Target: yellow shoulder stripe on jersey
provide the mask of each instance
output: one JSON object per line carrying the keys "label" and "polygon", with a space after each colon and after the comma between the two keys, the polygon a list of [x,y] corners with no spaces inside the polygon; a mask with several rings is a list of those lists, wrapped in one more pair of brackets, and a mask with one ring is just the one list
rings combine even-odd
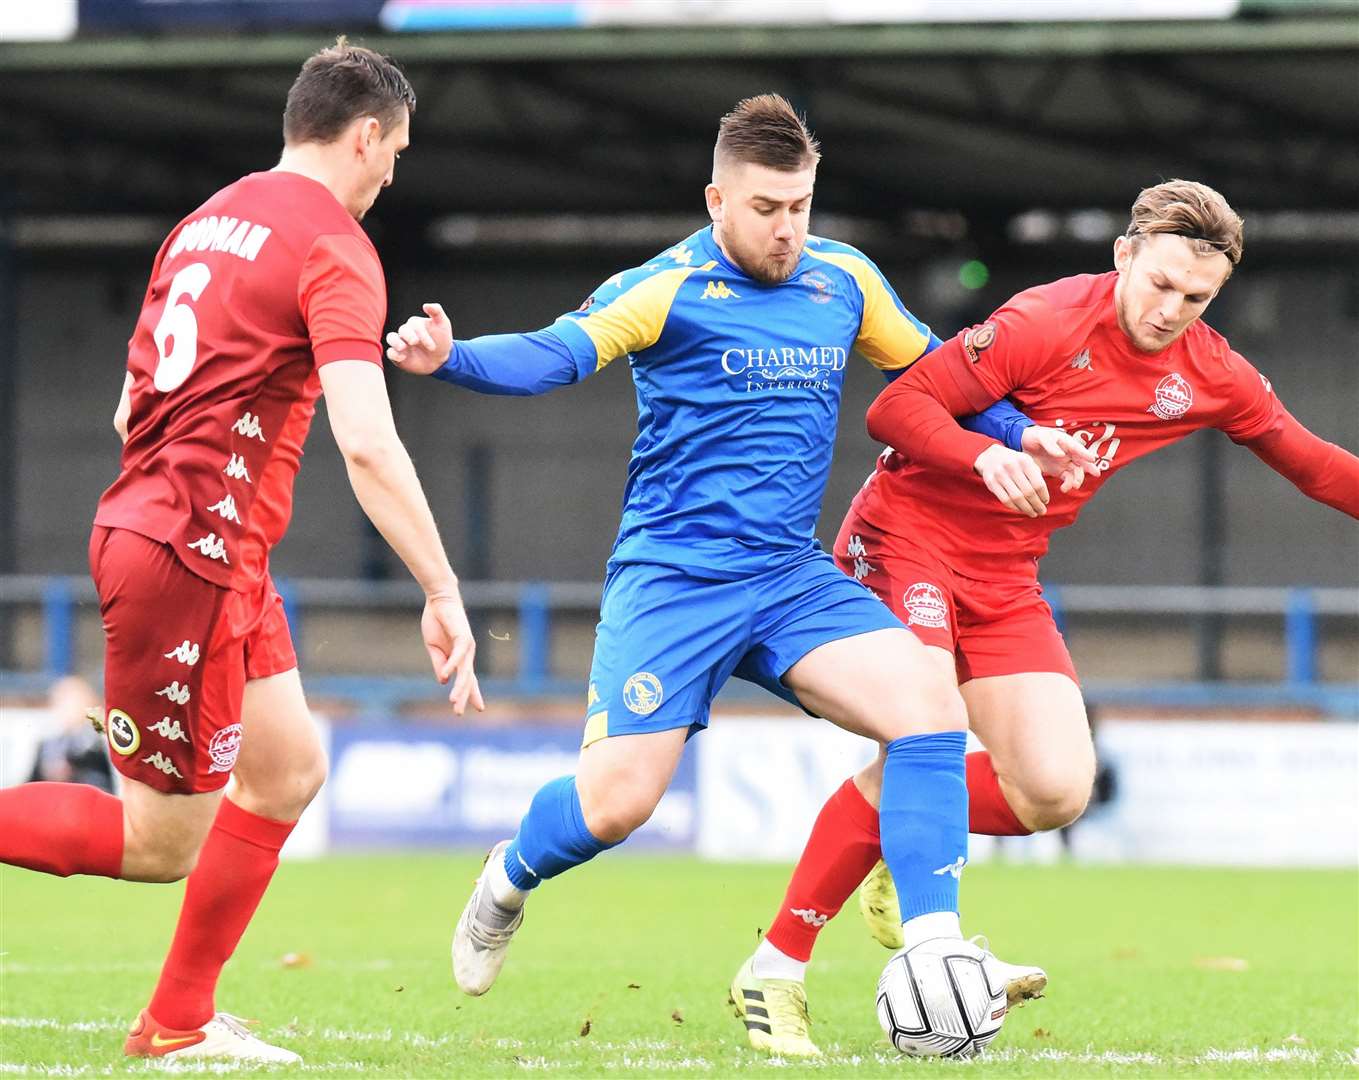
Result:
{"label": "yellow shoulder stripe on jersey", "polygon": [[858,284],[864,299],[864,310],[856,347],[874,366],[884,370],[896,370],[908,367],[922,355],[928,346],[928,339],[910,319],[901,312],[871,266],[856,256],[841,252],[816,252],[807,247],[804,252],[814,258],[829,262],[850,273]]}
{"label": "yellow shoulder stripe on jersey", "polygon": [[650,347],[659,339],[679,288],[693,272],[710,270],[717,265],[714,260],[700,266],[675,268],[658,272],[638,283],[609,304],[592,311],[576,323],[590,338],[596,347],[598,372],[616,358]]}

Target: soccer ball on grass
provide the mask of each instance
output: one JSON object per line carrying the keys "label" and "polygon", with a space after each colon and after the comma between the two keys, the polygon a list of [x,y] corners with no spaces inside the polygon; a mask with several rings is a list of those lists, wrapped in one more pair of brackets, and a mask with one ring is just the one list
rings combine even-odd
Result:
{"label": "soccer ball on grass", "polygon": [[983,1049],[999,1034],[1008,1008],[1005,982],[988,969],[989,954],[970,941],[938,937],[895,952],[889,960],[878,982],[877,1015],[890,1042],[902,1053],[913,1056],[971,1057]]}

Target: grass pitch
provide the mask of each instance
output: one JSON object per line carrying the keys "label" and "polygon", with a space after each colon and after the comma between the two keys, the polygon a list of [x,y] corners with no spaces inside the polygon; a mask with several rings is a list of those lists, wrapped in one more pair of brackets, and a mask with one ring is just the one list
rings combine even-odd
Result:
{"label": "grass pitch", "polygon": [[[1359,1076],[1359,880],[1353,872],[1285,872],[982,865],[969,869],[963,881],[966,932],[986,932],[1000,956],[1046,965],[1052,979],[1047,998],[1013,1011],[987,1056],[973,1063],[902,1060],[881,1037],[873,1011],[874,985],[888,954],[865,935],[853,900],[823,934],[809,980],[814,1036],[827,1055],[816,1063],[772,1061],[750,1050],[727,1005],[727,983],[780,899],[789,868],[614,855],[566,876],[535,895],[500,982],[484,999],[464,998],[451,984],[448,935],[478,869],[478,857],[380,856],[285,864],[220,986],[218,1007],[260,1020],[261,1035],[301,1052],[307,1065],[257,1073],[396,1077],[736,1075],[859,1077],[935,1074],[977,1076]],[[82,878],[63,881],[0,867],[0,1075],[89,1076],[164,1073],[166,1067],[121,1058],[122,1032],[148,997],[169,938],[183,887],[133,885]],[[173,1072],[228,1074],[221,1066],[185,1066]]]}

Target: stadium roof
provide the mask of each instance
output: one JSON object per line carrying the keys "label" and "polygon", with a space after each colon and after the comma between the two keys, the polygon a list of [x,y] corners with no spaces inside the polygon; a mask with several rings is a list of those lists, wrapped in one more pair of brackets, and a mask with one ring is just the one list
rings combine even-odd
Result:
{"label": "stadium roof", "polygon": [[[643,28],[368,36],[365,43],[395,56],[407,69],[420,97],[411,152],[403,157],[396,186],[378,203],[384,224],[419,226],[446,214],[665,213],[699,209],[717,118],[743,95],[778,89],[808,113],[826,152],[817,195],[820,207],[868,219],[892,220],[908,209],[960,210],[996,221],[1032,207],[1125,206],[1139,187],[1169,176],[1189,176],[1219,186],[1241,207],[1334,210],[1359,206],[1359,19],[1323,9],[1219,22],[1093,24]],[[10,120],[12,151],[0,160],[12,208],[23,216],[101,212],[179,215],[228,179],[276,160],[282,100],[301,60],[328,38],[315,35],[95,38],[57,44],[0,44],[0,112]]]}

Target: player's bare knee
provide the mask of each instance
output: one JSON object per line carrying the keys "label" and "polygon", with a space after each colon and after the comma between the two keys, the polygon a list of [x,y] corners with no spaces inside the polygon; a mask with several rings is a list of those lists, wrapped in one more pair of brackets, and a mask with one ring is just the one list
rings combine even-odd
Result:
{"label": "player's bare knee", "polygon": [[126,880],[150,883],[172,883],[185,879],[195,869],[199,847],[172,839],[145,837],[135,834],[126,839],[121,877]]}
{"label": "player's bare knee", "polygon": [[625,839],[649,820],[655,808],[657,800],[646,798],[634,792],[625,792],[620,796],[588,804],[582,798],[582,813],[587,827],[593,836],[604,843],[615,844]]}
{"label": "player's bare knee", "polygon": [[967,731],[966,706],[954,683],[939,672],[923,668],[918,679],[913,678],[907,691],[897,690],[892,709],[882,736],[883,741],[922,734],[953,731]]}
{"label": "player's bare knee", "polygon": [[1077,778],[1054,776],[1026,784],[1023,793],[1022,806],[1015,808],[1017,814],[1026,826],[1036,832],[1053,830],[1070,824],[1081,816],[1089,802],[1092,786],[1090,781]]}

